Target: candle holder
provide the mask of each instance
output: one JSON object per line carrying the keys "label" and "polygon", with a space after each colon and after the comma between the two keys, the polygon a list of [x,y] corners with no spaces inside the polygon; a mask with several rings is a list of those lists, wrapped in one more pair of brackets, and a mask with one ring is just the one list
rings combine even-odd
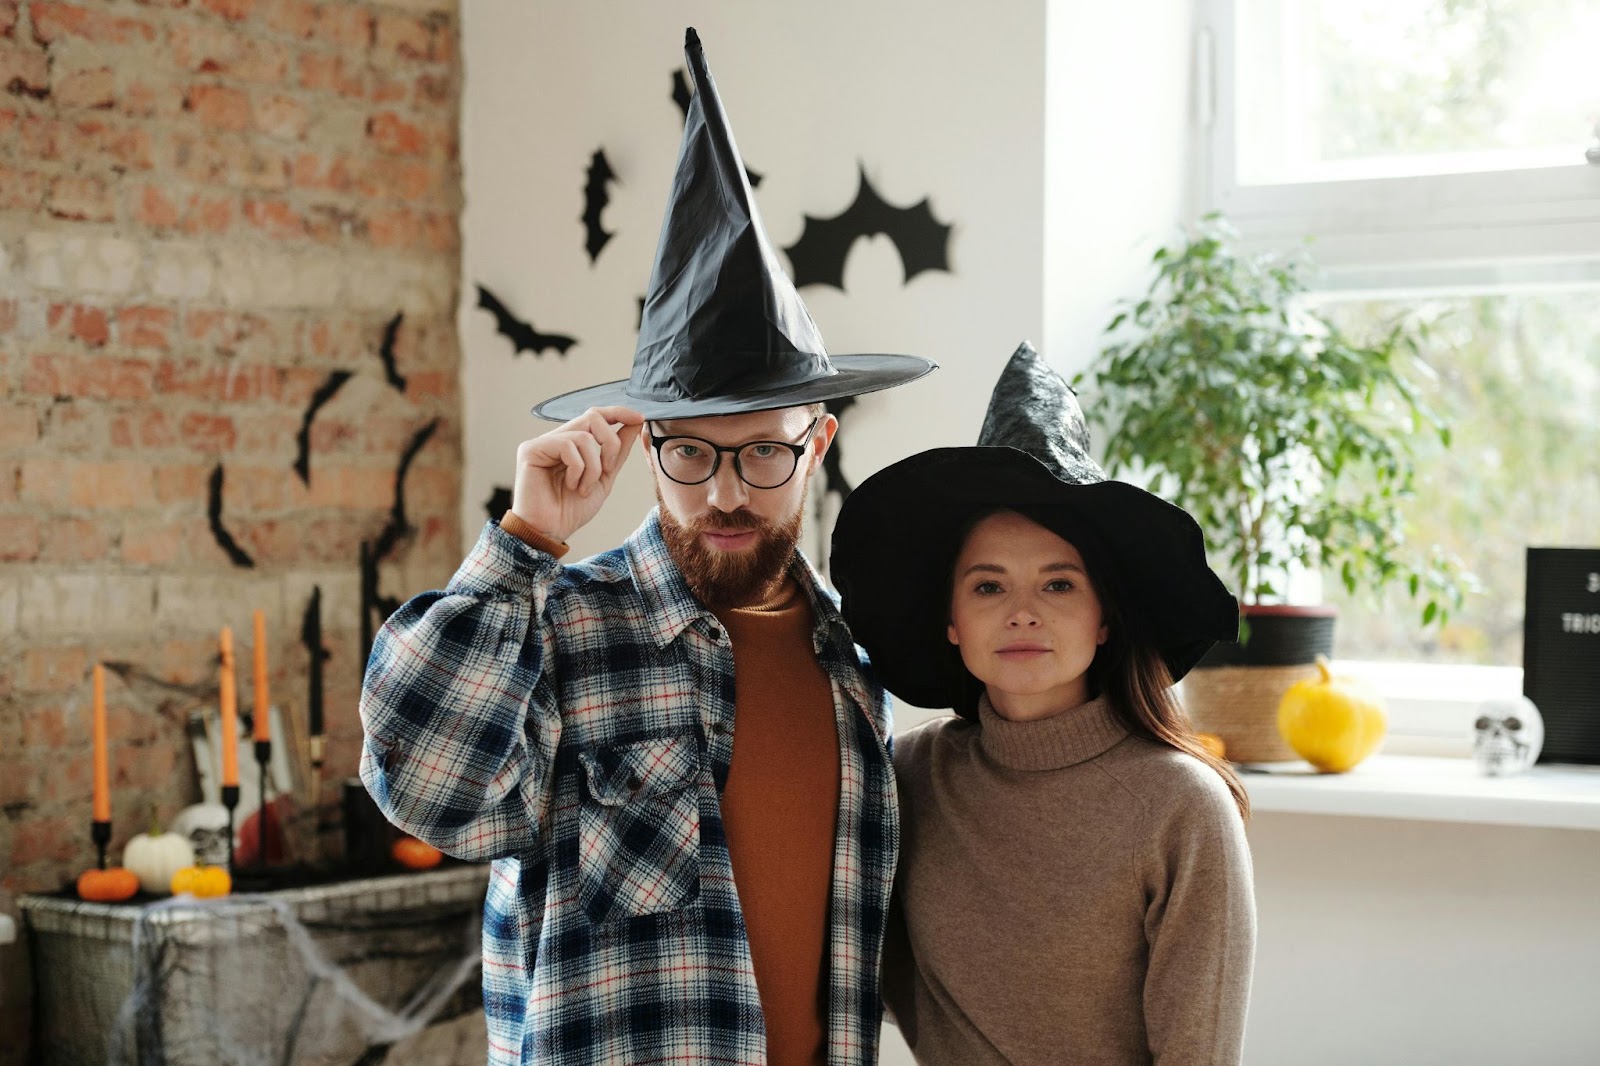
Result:
{"label": "candle holder", "polygon": [[271,757],[272,741],[268,739],[254,741],[254,752],[258,770],[257,846],[257,867],[264,869],[268,864],[268,827],[267,788],[268,766]]}
{"label": "candle holder", "polygon": [[111,821],[91,820],[91,838],[96,848],[97,854],[97,868],[103,870],[107,868],[107,850],[112,834]]}
{"label": "candle holder", "polygon": [[320,810],[320,799],[322,772],[324,762],[325,736],[315,732],[309,739],[311,772],[310,777],[310,806],[313,811]]}
{"label": "candle holder", "polygon": [[235,848],[234,831],[235,810],[238,805],[240,797],[240,786],[236,784],[228,785],[221,785],[220,794],[221,801],[227,812],[226,838],[227,842],[228,869],[231,876],[234,871]]}

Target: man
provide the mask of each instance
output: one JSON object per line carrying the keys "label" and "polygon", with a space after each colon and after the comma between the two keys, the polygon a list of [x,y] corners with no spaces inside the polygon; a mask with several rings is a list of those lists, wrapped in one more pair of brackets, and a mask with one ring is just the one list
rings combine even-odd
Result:
{"label": "man", "polygon": [[[902,384],[934,368],[914,356],[830,356],[768,243],[699,43],[691,29],[686,51],[696,84],[630,378],[547,400],[535,412],[566,423],[519,446],[511,510],[488,528],[446,589],[416,597],[392,617],[376,641],[364,684],[362,776],[380,807],[401,828],[463,858],[495,860],[484,912],[484,994],[492,1063],[875,1063],[879,1022],[878,961],[898,839],[887,699],[868,676],[832,599],[796,548],[807,490],[838,427],[822,401]],[[659,503],[624,546],[569,567],[558,563],[567,539],[598,513],[632,449],[642,448]]]}

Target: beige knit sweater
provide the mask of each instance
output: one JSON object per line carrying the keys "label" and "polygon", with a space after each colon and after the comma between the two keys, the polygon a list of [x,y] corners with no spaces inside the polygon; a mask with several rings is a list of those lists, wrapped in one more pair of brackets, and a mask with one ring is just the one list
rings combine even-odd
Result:
{"label": "beige knit sweater", "polygon": [[902,844],[884,976],[884,996],[919,1064],[966,1066],[989,1063],[1214,1066],[1239,1062],[1254,952],[1255,917],[1250,856],[1240,815],[1221,777],[1194,758],[1127,733],[1101,699],[1043,721],[1019,723],[1000,718],[984,699],[978,724],[944,717],[895,739],[902,817]]}

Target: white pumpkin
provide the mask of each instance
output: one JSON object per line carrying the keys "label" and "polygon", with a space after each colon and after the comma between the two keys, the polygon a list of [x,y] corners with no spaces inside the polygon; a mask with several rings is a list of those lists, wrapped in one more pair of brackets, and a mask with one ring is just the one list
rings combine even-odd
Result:
{"label": "white pumpkin", "polygon": [[195,852],[189,840],[177,833],[161,831],[153,812],[150,832],[137,834],[130,839],[123,852],[123,866],[135,874],[143,891],[152,895],[171,895],[170,883],[176,871],[195,864]]}

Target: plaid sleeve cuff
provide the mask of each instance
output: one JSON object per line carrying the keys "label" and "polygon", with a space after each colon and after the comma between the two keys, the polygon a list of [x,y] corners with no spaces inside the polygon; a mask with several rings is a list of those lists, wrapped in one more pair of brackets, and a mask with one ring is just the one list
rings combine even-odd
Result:
{"label": "plaid sleeve cuff", "polygon": [[547,586],[561,571],[561,565],[552,553],[540,550],[513,535],[491,520],[486,525],[476,543],[452,578],[446,591],[450,594],[461,594],[483,598],[502,596],[527,597]]}

